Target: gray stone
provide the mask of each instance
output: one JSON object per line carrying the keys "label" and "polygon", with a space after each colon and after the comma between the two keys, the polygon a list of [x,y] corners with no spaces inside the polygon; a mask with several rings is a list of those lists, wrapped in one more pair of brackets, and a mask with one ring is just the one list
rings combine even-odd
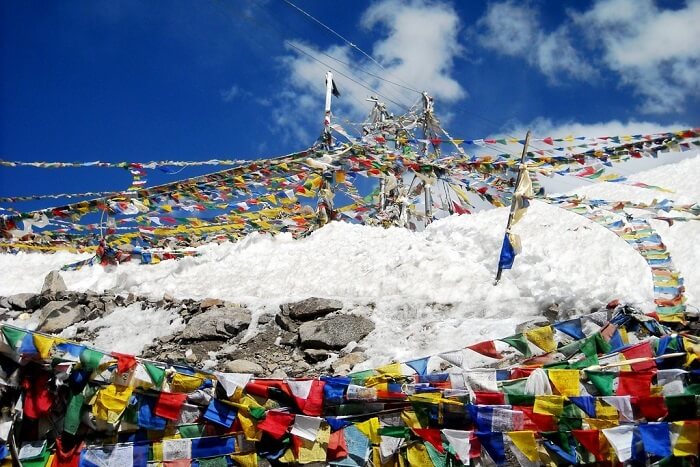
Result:
{"label": "gray stone", "polygon": [[264,371],[263,367],[256,363],[246,360],[240,359],[231,361],[224,363],[224,368],[226,372],[237,373],[250,373],[258,376],[262,375]]}
{"label": "gray stone", "polygon": [[14,309],[19,310],[24,310],[28,309],[35,294],[29,293],[21,293],[13,295],[7,297],[8,304]]}
{"label": "gray stone", "polygon": [[283,312],[288,310],[290,318],[300,321],[308,321],[328,314],[334,311],[337,311],[343,308],[343,303],[337,300],[321,298],[313,297],[301,301],[282,305]]}
{"label": "gray stone", "polygon": [[374,329],[374,323],[368,319],[360,316],[350,315],[341,315],[333,317],[322,319],[310,322],[304,323],[299,327],[299,334],[302,348],[319,348],[335,350],[341,349],[353,341],[358,342],[367,335]]}
{"label": "gray stone", "polygon": [[279,342],[280,345],[293,347],[297,345],[299,341],[298,333],[294,332],[280,331]]}
{"label": "gray stone", "polygon": [[44,279],[44,285],[41,289],[41,293],[53,293],[62,292],[68,289],[65,282],[63,282],[63,278],[58,271],[52,271],[48,273]]}
{"label": "gray stone", "polygon": [[319,349],[305,349],[304,354],[307,360],[314,362],[319,362],[327,360],[329,354],[329,350]]}
{"label": "gray stone", "polygon": [[348,354],[339,358],[333,362],[332,367],[335,372],[340,372],[343,367],[347,366],[349,370],[357,364],[365,361],[365,357],[363,353],[359,352],[352,352]]}
{"label": "gray stone", "polygon": [[282,312],[275,315],[275,323],[282,329],[286,331],[296,333],[298,329],[299,325],[294,321],[286,314]]}
{"label": "gray stone", "polygon": [[238,334],[249,325],[251,320],[249,312],[244,309],[238,308],[214,308],[192,317],[182,334],[182,340],[223,340],[234,336]]}
{"label": "gray stone", "polygon": [[51,302],[39,311],[41,324],[38,328],[39,331],[50,333],[59,332],[71,325],[76,323],[86,318],[89,314],[89,310],[86,306],[70,301],[58,301]]}
{"label": "gray stone", "polygon": [[275,379],[284,379],[288,378],[288,376],[286,372],[281,368],[277,368],[271,373],[269,377]]}
{"label": "gray stone", "polygon": [[214,298],[206,298],[200,302],[200,309],[205,310],[212,307],[216,307],[221,306],[224,304],[223,300],[218,299]]}

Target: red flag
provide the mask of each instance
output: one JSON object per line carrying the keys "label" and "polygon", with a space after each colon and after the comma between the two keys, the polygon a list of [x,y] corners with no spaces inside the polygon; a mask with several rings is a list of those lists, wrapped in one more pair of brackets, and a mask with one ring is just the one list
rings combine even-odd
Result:
{"label": "red flag", "polygon": [[257,424],[257,427],[271,436],[276,439],[280,439],[287,433],[288,427],[294,422],[294,414],[272,410],[267,412],[265,418],[261,422]]}
{"label": "red flag", "polygon": [[154,413],[156,415],[169,420],[177,420],[180,415],[181,409],[187,398],[187,393],[171,393],[161,392],[156,403]]}
{"label": "red flag", "polygon": [[479,405],[505,405],[505,393],[482,391],[475,391],[475,403]]}
{"label": "red flag", "polygon": [[56,447],[55,458],[52,467],[79,467],[80,456],[83,446],[83,442],[80,440],[76,440],[72,446],[70,442],[66,445],[64,440],[60,436],[55,439]]}
{"label": "red flag", "polygon": [[657,421],[668,416],[668,410],[663,396],[654,396],[652,397],[640,397],[632,401],[642,416],[648,421]]}
{"label": "red flag", "polygon": [[[638,358],[650,358],[654,356],[649,341],[645,341],[623,350],[621,352],[627,360]],[[630,365],[633,371],[641,371],[657,367],[653,359],[645,362],[635,363]]]}
{"label": "red flag", "polygon": [[124,373],[136,366],[137,360],[133,355],[123,354],[115,352],[113,351],[111,355],[117,359],[117,371],[120,373]]}
{"label": "red flag", "polygon": [[485,341],[465,347],[481,354],[493,358],[500,359],[504,357],[496,350],[495,345],[493,341]]}
{"label": "red flag", "polygon": [[31,375],[27,374],[22,382],[22,386],[25,392],[24,407],[24,414],[27,418],[36,419],[40,418],[48,413],[53,404],[53,397],[49,390],[49,374],[43,372]]}
{"label": "red flag", "polygon": [[478,437],[477,437],[473,431],[469,438],[470,444],[470,448],[469,457],[473,459],[474,458],[481,458],[481,443]]}
{"label": "red flag", "polygon": [[440,453],[444,453],[444,449],[442,444],[442,440],[441,433],[440,429],[435,428],[417,429],[414,428],[413,430],[417,436],[433,445]]}
{"label": "red flag", "polygon": [[650,395],[652,379],[656,373],[656,370],[646,370],[644,371],[620,371],[619,373],[618,386],[616,394],[620,396],[626,395],[642,397],[649,397]]}
{"label": "red flag", "polygon": [[597,461],[603,461],[605,460],[601,454],[601,451],[599,437],[599,430],[572,430],[571,432],[579,443],[587,450],[594,455]]}
{"label": "red flag", "polygon": [[346,441],[345,440],[344,431],[342,429],[331,433],[327,449],[327,459],[328,461],[340,459],[347,457],[348,453]]}
{"label": "red flag", "polygon": [[523,430],[534,431],[557,431],[557,425],[554,416],[546,414],[538,414],[533,412],[534,408],[531,406],[513,406],[513,410],[522,411],[525,417]]}

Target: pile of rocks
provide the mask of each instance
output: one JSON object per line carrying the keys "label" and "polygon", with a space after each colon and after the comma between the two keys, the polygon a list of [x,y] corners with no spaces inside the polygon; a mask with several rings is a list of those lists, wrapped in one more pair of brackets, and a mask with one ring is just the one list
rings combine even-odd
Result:
{"label": "pile of rocks", "polygon": [[[177,300],[167,294],[159,300],[109,292],[101,293],[68,291],[59,273],[53,271],[47,277],[40,294],[24,293],[0,298],[0,322],[13,321],[21,327],[23,322],[36,324],[36,330],[51,334],[58,334],[69,326],[76,325],[77,331],[74,340],[89,342],[100,328],[86,324],[108,315],[118,308],[141,302],[141,309],[154,308],[172,310],[180,316],[185,325],[182,331],[158,339],[144,349],[141,356],[164,362],[184,363],[197,367],[210,366],[222,371],[252,373],[258,376],[302,376],[330,372],[340,374],[349,372],[353,366],[365,360],[362,350],[357,344],[374,329],[374,324],[367,318],[349,313],[341,301],[315,297],[292,303],[283,304],[276,313],[253,313],[245,306],[217,299],[195,300],[191,299]],[[252,326],[256,332],[248,332]]]}

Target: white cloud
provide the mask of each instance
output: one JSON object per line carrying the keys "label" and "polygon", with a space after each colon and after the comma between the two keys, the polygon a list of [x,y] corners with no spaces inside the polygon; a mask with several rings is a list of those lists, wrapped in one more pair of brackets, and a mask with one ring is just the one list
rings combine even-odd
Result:
{"label": "white cloud", "polygon": [[661,10],[650,0],[599,0],[592,9],[575,17],[576,23],[581,26],[591,39],[601,43],[603,50],[603,61],[611,69],[618,73],[623,83],[632,87],[644,100],[642,110],[651,113],[666,113],[684,105],[686,98],[700,96],[700,28],[700,0],[689,0],[683,8],[675,10]]}
{"label": "white cloud", "polygon": [[508,56],[521,56],[531,65],[538,68],[552,83],[559,82],[564,76],[583,81],[596,78],[598,74],[594,67],[586,61],[571,43],[569,28],[564,24],[552,32],[543,32],[543,26],[536,10],[524,4],[509,0],[504,2],[490,4],[485,14],[477,23],[477,39],[484,47]]}
{"label": "white cloud", "polygon": [[232,85],[229,89],[220,91],[221,96],[223,101],[226,102],[230,102],[234,100],[235,98],[241,94],[241,89],[236,85]]}
{"label": "white cloud", "polygon": [[[288,124],[294,114],[295,128],[286,131],[285,137],[312,137],[300,122],[308,123],[317,116],[319,135],[322,128],[325,86],[324,77],[330,66],[337,70],[333,75],[342,97],[333,101],[334,114],[356,120],[364,118],[370,111],[372,104],[365,99],[379,93],[379,98],[387,104],[391,111],[399,112],[419,101],[421,95],[404,87],[420,91],[427,90],[436,98],[438,112],[442,113],[440,105],[455,102],[467,96],[467,92],[454,77],[454,61],[464,51],[459,43],[460,19],[451,5],[441,2],[401,2],[397,0],[384,0],[370,6],[362,15],[360,27],[377,31],[380,37],[373,45],[370,54],[382,64],[383,69],[347,45],[336,45],[323,49],[298,41],[287,41],[291,54],[281,58],[281,63],[291,87],[277,96],[277,110],[273,118],[276,125]],[[358,70],[359,67],[385,79],[384,80]],[[305,54],[312,55],[326,64],[320,64]],[[405,86],[398,86],[387,81]]]}
{"label": "white cloud", "polygon": [[581,136],[594,137],[639,134],[649,134],[681,130],[689,128],[688,123],[675,123],[665,125],[648,121],[638,121],[632,120],[625,122],[614,120],[603,122],[583,123],[571,121],[555,122],[548,118],[540,117],[526,124],[518,123],[510,125],[503,133],[524,136],[529,128],[535,137],[550,137]]}

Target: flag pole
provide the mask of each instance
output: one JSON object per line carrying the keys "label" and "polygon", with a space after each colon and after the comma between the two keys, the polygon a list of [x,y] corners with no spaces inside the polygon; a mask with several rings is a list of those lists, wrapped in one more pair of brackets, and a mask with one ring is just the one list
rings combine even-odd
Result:
{"label": "flag pole", "polygon": [[330,129],[331,121],[331,98],[333,91],[333,75],[331,71],[326,72],[326,87],[325,104],[324,127],[324,141],[328,146],[329,150],[332,144],[331,127]]}
{"label": "flag pole", "polygon": [[[527,156],[528,149],[531,133],[528,129],[524,143],[521,157],[519,170],[514,187],[513,196],[511,203],[509,215],[505,232],[507,236],[511,227],[517,206],[515,194],[522,179],[524,170],[526,170],[525,160]],[[499,261],[499,265],[494,285],[498,285],[499,281],[500,281],[503,269],[500,264],[500,259]]]}

